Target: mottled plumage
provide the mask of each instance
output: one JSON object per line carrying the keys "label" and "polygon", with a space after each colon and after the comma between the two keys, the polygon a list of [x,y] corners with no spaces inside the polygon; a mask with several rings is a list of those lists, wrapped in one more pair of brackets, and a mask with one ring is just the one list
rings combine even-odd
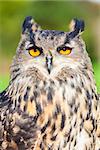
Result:
{"label": "mottled plumage", "polygon": [[11,75],[9,85],[0,95],[0,150],[100,150],[100,106],[99,96],[97,94],[96,87],[93,75],[93,71],[90,59],[86,51],[85,44],[82,39],[80,35],[84,29],[84,22],[80,20],[74,19],[71,24],[71,31],[67,32],[51,30],[43,30],[33,21],[31,17],[27,17],[23,24],[21,39],[16,52],[13,62],[11,66]]}

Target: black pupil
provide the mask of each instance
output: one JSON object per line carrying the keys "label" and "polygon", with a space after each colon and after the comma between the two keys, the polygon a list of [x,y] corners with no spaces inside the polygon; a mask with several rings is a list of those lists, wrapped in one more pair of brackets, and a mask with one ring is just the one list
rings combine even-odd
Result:
{"label": "black pupil", "polygon": [[69,47],[60,47],[59,46],[58,51],[63,50],[63,51],[70,50],[72,49]]}
{"label": "black pupil", "polygon": [[63,51],[65,51],[69,48],[63,47],[65,48],[62,48]]}
{"label": "black pupil", "polygon": [[40,50],[40,48],[34,47],[30,47],[26,50],[34,50],[34,52],[38,52],[36,51]]}
{"label": "black pupil", "polygon": [[34,49],[34,53],[35,52],[39,49]]}

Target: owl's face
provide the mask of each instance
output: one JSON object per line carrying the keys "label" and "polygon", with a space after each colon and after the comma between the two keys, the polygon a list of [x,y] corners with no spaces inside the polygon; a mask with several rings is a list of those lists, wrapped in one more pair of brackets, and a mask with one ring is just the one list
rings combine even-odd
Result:
{"label": "owl's face", "polygon": [[[22,71],[26,71],[26,72],[31,69],[34,68],[40,72],[45,76],[48,78],[51,78],[55,76],[60,73],[62,69],[75,69],[81,65],[81,64],[85,63],[83,58],[86,57],[86,51],[84,51],[84,44],[82,40],[79,36],[75,35],[73,35],[73,32],[66,32],[51,30],[44,30],[38,29],[40,30],[31,30],[27,32],[22,35],[22,41],[20,45],[20,47],[17,53],[17,57],[16,58],[19,63],[20,61],[20,69],[21,67]],[[70,37],[73,36],[73,38]]]}

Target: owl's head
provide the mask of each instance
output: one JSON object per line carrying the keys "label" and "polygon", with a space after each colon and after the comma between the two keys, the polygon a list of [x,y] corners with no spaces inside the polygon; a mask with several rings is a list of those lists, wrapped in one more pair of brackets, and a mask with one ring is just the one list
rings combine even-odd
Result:
{"label": "owl's head", "polygon": [[18,47],[15,59],[14,60],[14,66],[17,64],[22,73],[24,72],[28,72],[30,69],[34,74],[34,70],[40,71],[42,75],[48,78],[51,78],[57,75],[63,69],[67,70],[72,69],[76,71],[76,70],[85,66],[89,60],[88,61],[88,56],[85,50],[85,46],[83,41],[80,36],[81,34],[84,30],[84,22],[81,20],[73,19],[70,26],[70,30],[69,32],[50,30],[45,30],[41,29],[39,25],[35,23],[32,17],[27,17],[24,21],[22,28],[22,33],[21,40]]}

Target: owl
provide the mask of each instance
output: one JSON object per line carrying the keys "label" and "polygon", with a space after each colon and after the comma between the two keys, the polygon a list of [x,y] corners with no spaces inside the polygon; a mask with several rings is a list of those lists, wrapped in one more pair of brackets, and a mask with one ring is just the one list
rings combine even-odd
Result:
{"label": "owl", "polygon": [[81,37],[81,35],[84,30],[84,21],[76,19],[72,19],[70,26],[70,30],[69,32],[50,30],[43,30],[29,15],[24,21],[22,26],[22,30],[21,39],[18,46],[17,50],[10,69],[11,71],[9,84],[7,88],[0,94],[0,150],[100,150],[100,105],[99,96],[97,92],[93,74],[92,64],[86,50],[85,44]]}

